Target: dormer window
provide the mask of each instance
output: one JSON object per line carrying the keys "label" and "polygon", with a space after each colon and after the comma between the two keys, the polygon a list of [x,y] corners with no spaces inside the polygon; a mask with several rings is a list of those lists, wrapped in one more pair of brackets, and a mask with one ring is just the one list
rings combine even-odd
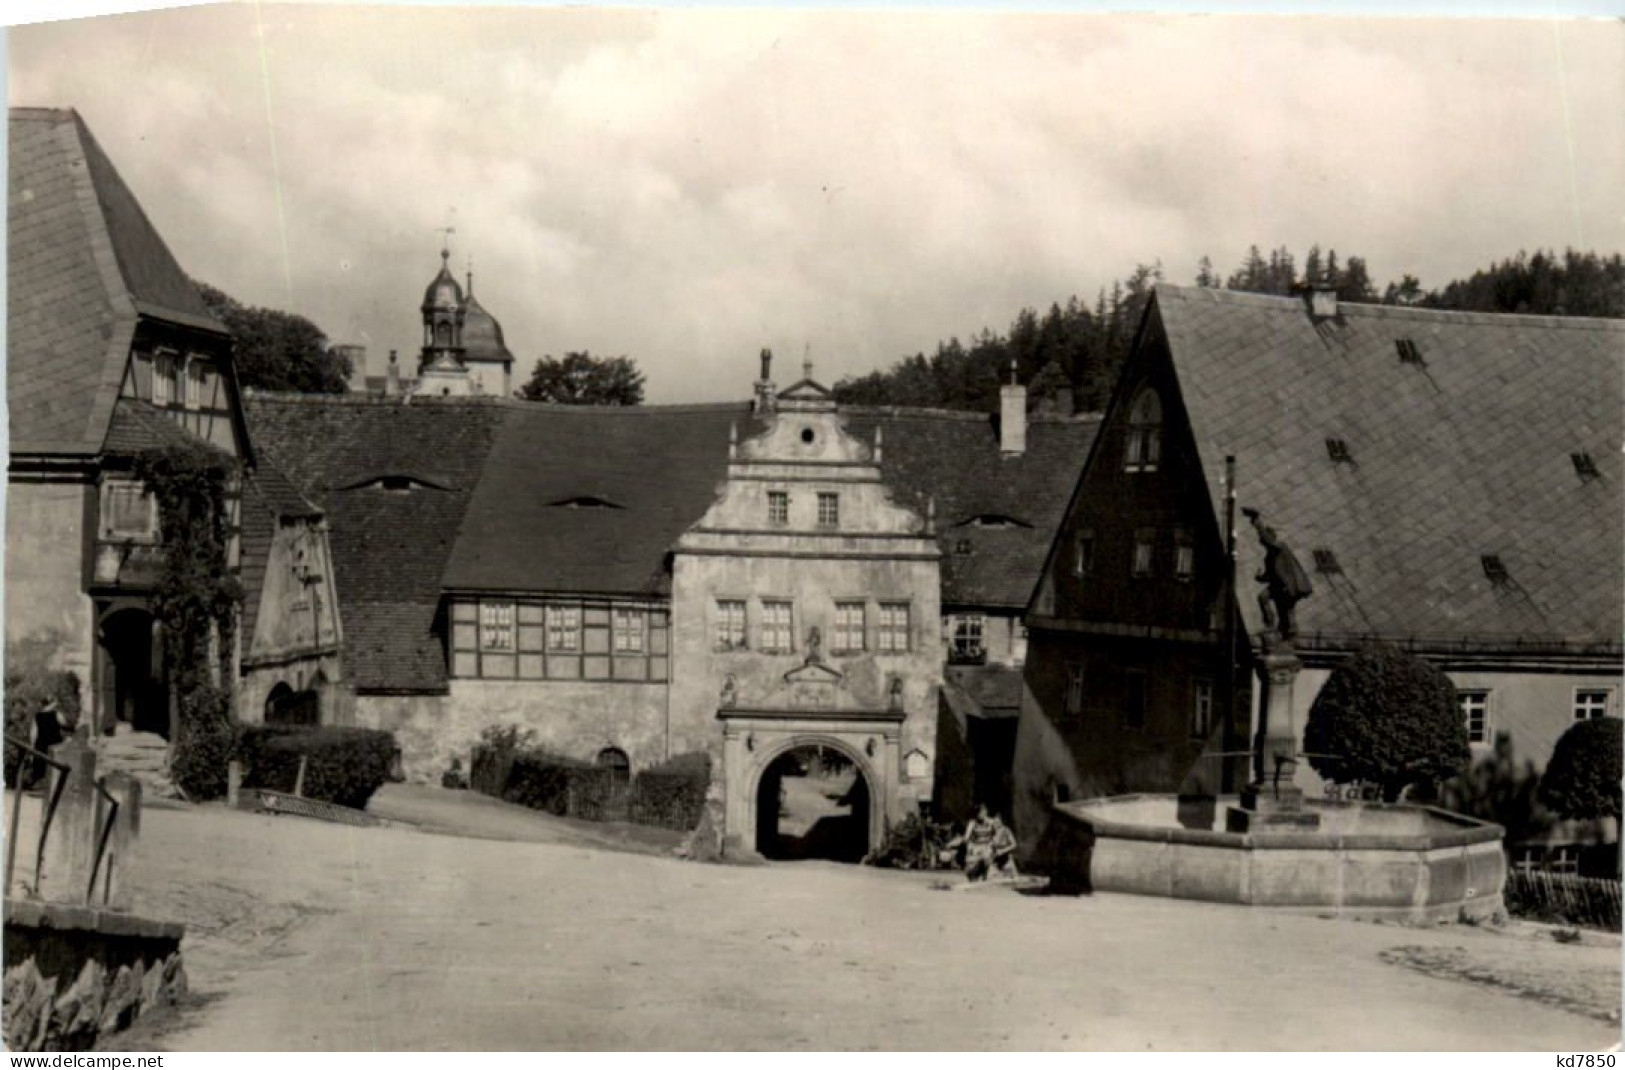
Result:
{"label": "dormer window", "polygon": [[1571,462],[1578,476],[1583,480],[1587,480],[1600,478],[1600,472],[1589,452],[1581,452],[1571,453]]}
{"label": "dormer window", "polygon": [[1330,460],[1335,463],[1352,463],[1353,459],[1347,443],[1344,439],[1329,437],[1325,439],[1325,446]]}
{"label": "dormer window", "polygon": [[402,473],[385,473],[338,489],[347,491],[356,490],[381,490],[396,494],[405,494],[413,491],[426,489],[443,490],[447,488],[426,479]]}
{"label": "dormer window", "polygon": [[1155,472],[1159,466],[1161,449],[1162,409],[1159,395],[1154,389],[1147,387],[1138,394],[1130,408],[1125,449],[1125,472]]}
{"label": "dormer window", "polygon": [[1510,574],[1499,555],[1487,554],[1481,556],[1481,566],[1487,578],[1493,583],[1499,585],[1510,582]]}
{"label": "dormer window", "polygon": [[153,357],[151,396],[152,404],[159,407],[167,407],[173,404],[176,398],[177,376],[177,360],[172,354],[160,353]]}
{"label": "dormer window", "polygon": [[1409,338],[1398,338],[1395,343],[1397,354],[1401,363],[1425,367],[1426,363],[1419,348],[1414,340]]}
{"label": "dormer window", "polygon": [[563,499],[550,503],[550,507],[555,508],[582,509],[621,509],[625,507],[606,499],[590,495],[582,495]]}

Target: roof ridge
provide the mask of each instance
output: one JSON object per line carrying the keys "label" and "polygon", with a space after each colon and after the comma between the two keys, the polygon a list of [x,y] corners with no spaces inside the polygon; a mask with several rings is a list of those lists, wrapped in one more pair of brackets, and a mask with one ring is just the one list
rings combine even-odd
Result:
{"label": "roof ridge", "polygon": [[[1429,308],[1414,306],[1340,300],[1338,304],[1339,314],[1352,313],[1362,316],[1468,323],[1483,325],[1556,327],[1586,330],[1625,330],[1625,318],[1574,316]],[[1279,307],[1281,311],[1304,311],[1303,301],[1301,297],[1218,288],[1159,283],[1154,288],[1155,293],[1173,297],[1241,305]]]}

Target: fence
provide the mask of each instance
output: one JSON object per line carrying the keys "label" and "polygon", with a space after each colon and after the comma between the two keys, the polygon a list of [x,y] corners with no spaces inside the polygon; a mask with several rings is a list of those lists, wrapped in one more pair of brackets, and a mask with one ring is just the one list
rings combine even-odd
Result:
{"label": "fence", "polygon": [[1539,920],[1621,931],[1621,881],[1539,871],[1513,871],[1509,873],[1504,898],[1510,914]]}
{"label": "fence", "polygon": [[57,747],[60,760],[14,739],[5,741],[9,752],[18,755],[6,850],[4,894],[9,898],[18,882],[17,855],[22,837],[21,820],[34,769],[45,777],[39,792],[39,816],[31,867],[21,880],[21,892],[30,898],[116,908],[125,906],[119,893],[119,871],[134,843],[140,806],[140,784],[127,776],[109,777],[95,777],[95,754],[86,741],[77,738]]}

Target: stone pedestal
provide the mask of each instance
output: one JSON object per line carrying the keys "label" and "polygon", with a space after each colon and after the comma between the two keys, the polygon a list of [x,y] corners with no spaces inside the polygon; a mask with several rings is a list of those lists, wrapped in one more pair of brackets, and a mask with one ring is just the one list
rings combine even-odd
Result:
{"label": "stone pedestal", "polygon": [[1233,832],[1262,831],[1310,831],[1319,827],[1319,814],[1305,808],[1302,788],[1297,781],[1299,734],[1294,715],[1294,685],[1303,664],[1288,643],[1266,648],[1259,667],[1263,685],[1262,722],[1255,745],[1253,779],[1241,793],[1240,804],[1227,812],[1227,828]]}
{"label": "stone pedestal", "polygon": [[39,897],[50,902],[84,903],[89,884],[97,833],[96,753],[84,730],[51,749],[51,757],[69,767],[67,774],[53,768],[51,785],[42,796],[42,815],[56,777],[66,775],[67,784],[61,795],[46,842],[43,862],[37,881]]}

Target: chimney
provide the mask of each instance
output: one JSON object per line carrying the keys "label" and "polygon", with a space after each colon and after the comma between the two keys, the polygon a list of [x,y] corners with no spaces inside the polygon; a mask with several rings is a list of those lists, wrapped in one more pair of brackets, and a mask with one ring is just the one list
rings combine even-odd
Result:
{"label": "chimney", "polygon": [[760,353],[760,378],[755,384],[755,393],[754,410],[757,415],[764,415],[774,411],[776,403],[776,387],[771,378],[771,370],[772,354],[770,348],[763,348]]}
{"label": "chimney", "polygon": [[386,370],[384,391],[385,397],[395,397],[401,394],[401,386],[397,351],[393,349],[389,352],[389,362]]}
{"label": "chimney", "polygon": [[1295,289],[1305,302],[1307,310],[1312,320],[1318,321],[1335,318],[1338,314],[1338,296],[1335,288],[1323,282],[1298,284]]}
{"label": "chimney", "polygon": [[1025,452],[1027,432],[1027,389],[1017,381],[1015,363],[1012,359],[1010,382],[1001,386],[999,424],[1001,454],[1006,457],[1019,456]]}

